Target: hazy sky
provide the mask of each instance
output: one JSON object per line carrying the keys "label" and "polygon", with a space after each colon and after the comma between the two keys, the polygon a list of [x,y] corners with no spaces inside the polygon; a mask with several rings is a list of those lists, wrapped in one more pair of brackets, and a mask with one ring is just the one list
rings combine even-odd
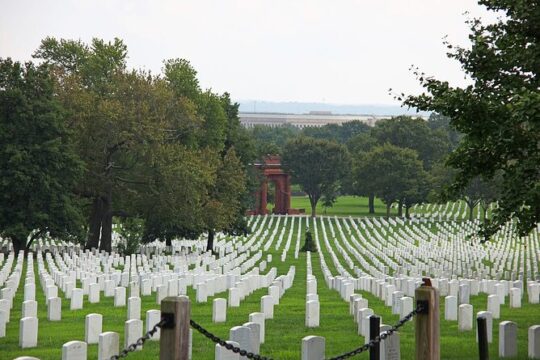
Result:
{"label": "hazy sky", "polygon": [[43,38],[49,36],[90,41],[93,36],[109,40],[119,36],[127,44],[129,53],[128,66],[160,72],[163,60],[178,57],[188,59],[198,72],[201,85],[219,92],[229,91],[234,99],[253,99],[275,101],[298,101],[346,104],[397,104],[388,93],[388,88],[415,94],[421,90],[409,68],[413,63],[427,73],[455,84],[464,84],[464,77],[457,63],[446,58],[442,38],[446,35],[453,44],[468,44],[465,10],[472,16],[493,17],[473,0],[268,0],[193,0],[187,1],[135,0],[0,0],[0,57],[11,57],[17,60],[28,60]]}

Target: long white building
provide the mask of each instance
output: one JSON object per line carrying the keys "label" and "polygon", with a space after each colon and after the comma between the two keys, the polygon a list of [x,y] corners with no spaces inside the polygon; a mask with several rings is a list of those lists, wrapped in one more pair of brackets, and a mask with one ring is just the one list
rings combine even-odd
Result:
{"label": "long white building", "polygon": [[253,127],[257,125],[263,125],[273,127],[277,127],[287,125],[295,126],[300,128],[309,127],[320,127],[329,124],[334,124],[338,125],[355,120],[361,121],[372,127],[378,120],[391,118],[393,116],[385,115],[339,115],[328,112],[311,112],[308,114],[294,114],[272,113],[244,113],[240,112],[239,116],[241,124],[245,127]]}

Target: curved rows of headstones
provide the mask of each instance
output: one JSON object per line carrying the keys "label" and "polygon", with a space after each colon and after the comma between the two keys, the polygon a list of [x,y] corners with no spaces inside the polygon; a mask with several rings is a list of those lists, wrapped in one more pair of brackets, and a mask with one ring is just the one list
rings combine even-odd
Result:
{"label": "curved rows of headstones", "polygon": [[[270,248],[280,227],[274,225],[272,234],[268,237],[265,222],[277,220],[272,217],[266,217],[258,224],[259,218],[252,224],[256,231],[247,238],[228,239],[218,234],[215,249],[219,256],[204,251],[205,245],[204,240],[191,241],[187,240],[174,241],[169,251],[175,255],[165,255],[165,246],[159,242],[142,247],[141,254],[124,257],[114,253],[82,251],[77,245],[51,240],[39,240],[34,249],[36,253],[29,253],[24,281],[24,303],[13,305],[13,298],[19,286],[24,260],[22,251],[17,257],[11,252],[4,260],[4,255],[0,253],[0,285],[1,289],[0,312],[0,338],[4,336],[11,317],[9,312],[14,306],[22,306],[23,316],[20,320],[19,346],[24,349],[38,346],[39,320],[37,316],[36,281],[34,274],[34,258],[36,259],[39,283],[45,295],[47,311],[47,321],[62,321],[61,301],[70,301],[70,309],[81,309],[88,304],[98,303],[105,297],[114,297],[114,307],[127,309],[124,333],[124,345],[119,343],[119,333],[103,330],[103,315],[94,313],[88,314],[85,319],[85,340],[67,342],[62,349],[64,359],[86,359],[88,344],[98,344],[98,359],[107,359],[129,344],[134,342],[143,334],[143,323],[141,319],[141,296],[155,296],[157,308],[146,312],[146,330],[151,329],[160,319],[159,303],[166,297],[186,294],[188,286],[195,290],[195,302],[206,302],[209,296],[222,293],[229,298],[214,298],[213,304],[213,322],[225,322],[227,307],[239,307],[244,299],[258,289],[266,288],[269,294],[260,297],[261,311],[249,315],[249,321],[230,330],[230,341],[249,351],[257,352],[265,337],[264,327],[265,320],[273,318],[274,306],[279,305],[279,300],[292,285],[295,277],[295,266],[290,266],[288,272],[278,276],[276,267],[266,269],[272,261],[272,255],[268,254],[263,258],[263,248]],[[229,351],[224,351],[217,345],[216,354],[228,355]],[[277,243],[281,243],[284,234],[282,230]],[[159,340],[159,332],[151,340]],[[286,247],[291,245],[287,240]]]}
{"label": "curved rows of headstones", "polygon": [[[401,219],[335,218],[313,219],[315,242],[320,250],[323,243],[326,251],[321,252],[320,263],[327,286],[339,292],[344,301],[349,301],[350,311],[358,325],[358,334],[365,336],[365,342],[369,341],[369,317],[376,314],[368,306],[368,301],[354,291],[367,291],[389,306],[393,314],[399,314],[401,318],[413,310],[413,300],[415,289],[422,284],[422,276],[429,276],[434,287],[438,288],[445,305],[444,319],[458,322],[459,331],[473,331],[473,306],[469,304],[471,296],[476,296],[481,292],[487,294],[487,311],[479,311],[476,317],[486,317],[488,327],[488,339],[491,343],[494,319],[499,319],[500,307],[507,304],[511,308],[520,308],[526,284],[529,304],[540,303],[540,284],[538,280],[538,263],[540,259],[539,236],[540,226],[528,236],[520,238],[514,233],[512,224],[508,224],[496,236],[496,241],[482,245],[473,237],[478,229],[478,222],[443,222],[415,219],[408,221]],[[517,324],[510,321],[499,322],[499,357],[517,356]],[[540,325],[529,327],[529,358],[540,358]],[[382,348],[383,358],[399,358],[399,335],[384,340]],[[319,353],[310,352],[310,356],[324,356],[324,339],[309,337],[304,340],[313,347],[319,349]],[[325,259],[326,252],[338,274],[333,274]],[[381,327],[381,332],[390,328],[386,325]]]}
{"label": "curved rows of headstones", "polygon": [[[487,310],[476,315],[488,318],[490,341],[494,319],[498,319],[500,306],[520,307],[526,285],[529,303],[539,303],[538,263],[540,259],[539,229],[522,238],[516,237],[511,223],[496,235],[499,241],[472,247],[479,222],[438,221],[434,219],[395,219],[367,218],[360,219],[329,217],[314,219],[274,215],[251,217],[249,223],[254,231],[247,237],[216,236],[215,248],[217,256],[205,251],[205,239],[173,241],[171,249],[158,242],[141,247],[141,254],[124,257],[114,253],[84,251],[77,245],[59,241],[40,239],[33,248],[34,257],[29,255],[25,275],[22,275],[24,259],[22,254],[0,255],[0,337],[5,336],[5,329],[9,324],[14,295],[19,288],[20,279],[24,277],[24,299],[21,319],[11,319],[20,322],[19,344],[23,348],[37,346],[39,323],[35,298],[36,286],[34,259],[37,264],[38,283],[45,295],[47,311],[47,321],[62,321],[61,301],[70,301],[70,309],[80,309],[105,297],[114,297],[114,307],[127,309],[123,344],[119,344],[120,334],[104,330],[102,316],[90,313],[85,320],[85,339],[65,343],[63,350],[66,359],[86,359],[87,344],[98,344],[99,357],[105,359],[142,335],[141,296],[155,296],[157,308],[146,312],[146,331],[160,319],[159,304],[164,297],[186,294],[188,286],[194,288],[196,302],[206,302],[209,296],[221,293],[228,294],[227,298],[215,298],[212,305],[214,323],[226,321],[226,307],[236,307],[256,289],[267,288],[268,294],[261,297],[261,311],[250,315],[247,323],[231,328],[229,342],[256,353],[265,337],[265,320],[273,318],[274,308],[287,289],[292,286],[295,274],[293,265],[286,274],[278,276],[276,268],[267,269],[273,260],[268,251],[281,252],[280,261],[286,262],[289,251],[294,248],[293,258],[298,258],[304,224],[313,229],[315,243],[320,250],[319,265],[328,288],[338,291],[343,300],[349,302],[350,314],[358,324],[358,334],[369,340],[369,316],[375,314],[360,292],[369,292],[402,317],[413,309],[414,290],[421,284],[421,276],[430,276],[444,299],[445,319],[458,322],[461,331],[472,331],[473,311],[468,299],[482,292],[488,294]],[[319,327],[320,302],[317,293],[317,281],[312,271],[311,255],[307,254],[305,327]],[[510,356],[515,350],[515,323],[501,322],[500,354]],[[324,349],[324,339],[308,336],[302,343],[303,357],[319,356]],[[394,336],[383,343],[383,354],[389,358],[399,358],[399,336]],[[529,339],[530,355],[540,357],[540,327],[531,327]],[[237,355],[216,345],[216,359],[236,359]],[[334,274],[326,263],[331,261]],[[153,339],[159,339],[159,331]]]}

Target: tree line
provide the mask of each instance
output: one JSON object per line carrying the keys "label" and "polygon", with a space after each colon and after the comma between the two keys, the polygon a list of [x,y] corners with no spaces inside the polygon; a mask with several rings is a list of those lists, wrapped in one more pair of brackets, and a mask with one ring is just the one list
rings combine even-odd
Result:
{"label": "tree line", "polygon": [[421,118],[402,116],[381,120],[371,127],[359,121],[348,122],[341,125],[331,124],[319,127],[311,127],[302,129],[289,126],[275,128],[263,126],[257,126],[249,130],[255,141],[259,156],[269,153],[277,153],[282,154],[284,165],[291,174],[294,182],[299,184],[310,200],[312,216],[316,216],[316,205],[321,200],[327,205],[331,205],[339,195],[356,195],[369,197],[369,212],[374,213],[374,197],[380,198],[386,206],[388,217],[392,204],[398,204],[398,214],[408,216],[410,208],[416,204],[428,201],[434,202],[463,198],[470,207],[469,215],[472,219],[472,211],[482,199],[495,196],[494,189],[491,182],[476,180],[460,192],[445,192],[455,177],[455,172],[444,163],[450,154],[458,145],[462,135],[451,128],[447,117],[433,113],[427,121]]}
{"label": "tree line", "polygon": [[143,241],[164,240],[208,233],[210,250],[215,231],[238,233],[247,231],[243,215],[248,205],[249,189],[254,184],[247,165],[254,160],[255,148],[239,121],[237,104],[233,103],[227,93],[219,94],[200,88],[195,69],[184,59],[164,60],[162,73],[157,75],[138,69],[128,69],[126,61],[128,54],[126,45],[119,39],[109,42],[94,38],[90,44],[66,39],[45,38],[33,55],[34,61],[23,64],[7,59],[0,59],[0,228],[0,235],[11,240],[16,251],[29,248],[33,240],[45,234],[84,243],[85,247],[111,251],[112,224],[117,221],[138,230]]}

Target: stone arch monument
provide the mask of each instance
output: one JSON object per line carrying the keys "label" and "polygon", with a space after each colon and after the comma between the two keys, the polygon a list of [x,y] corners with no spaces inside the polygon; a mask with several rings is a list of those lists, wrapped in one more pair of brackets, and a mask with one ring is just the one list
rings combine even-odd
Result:
{"label": "stone arch monument", "polygon": [[291,209],[291,191],[290,176],[282,170],[281,159],[278,155],[269,155],[262,161],[254,164],[255,167],[260,170],[263,180],[259,189],[255,194],[256,198],[255,209],[249,212],[254,215],[263,215],[268,213],[267,206],[267,195],[269,183],[273,183],[275,190],[275,206],[273,212],[275,214],[297,214],[300,212],[296,209]]}

